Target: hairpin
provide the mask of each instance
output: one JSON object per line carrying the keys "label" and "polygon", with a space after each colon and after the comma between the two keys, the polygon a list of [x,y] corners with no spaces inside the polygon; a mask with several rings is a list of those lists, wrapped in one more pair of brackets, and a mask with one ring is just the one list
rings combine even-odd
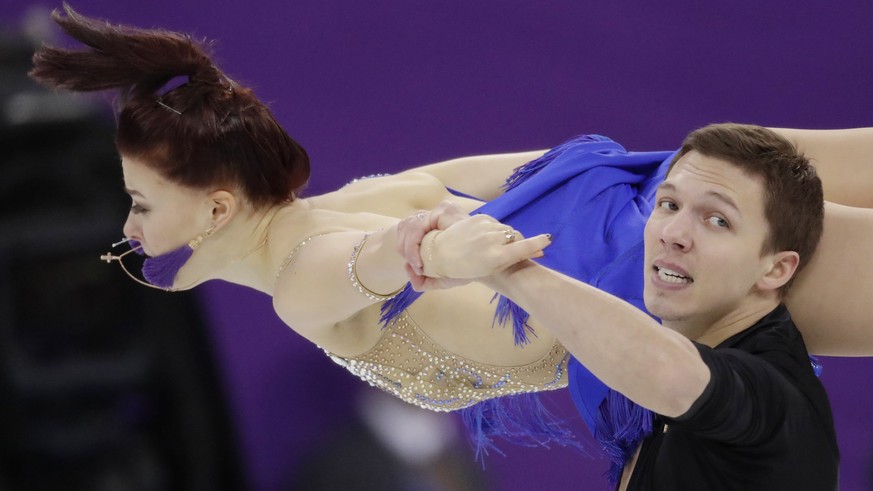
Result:
{"label": "hairpin", "polygon": [[166,109],[175,113],[180,116],[183,114],[183,113],[169,106],[162,102],[161,98],[157,98],[156,101],[158,104]]}

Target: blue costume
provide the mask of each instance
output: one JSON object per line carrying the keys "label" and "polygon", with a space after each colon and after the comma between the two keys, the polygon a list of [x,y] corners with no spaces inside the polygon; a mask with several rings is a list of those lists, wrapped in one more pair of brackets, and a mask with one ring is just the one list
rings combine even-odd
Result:
{"label": "blue costume", "polygon": [[[508,179],[505,193],[477,210],[513,227],[528,237],[544,233],[552,234],[552,242],[545,257],[537,262],[620,297],[643,310],[643,228],[652,210],[655,190],[663,178],[674,152],[628,152],[613,140],[597,135],[583,135],[554,148],[538,159],[521,167]],[[651,427],[651,414],[609,389],[577,361],[571,360],[569,370],[569,386],[574,403],[591,430],[613,457],[613,478]],[[525,313],[502,298],[497,317],[512,313],[517,341],[523,343],[526,335],[524,325]],[[414,292],[408,291],[383,308],[386,319],[392,317],[417,297]]]}

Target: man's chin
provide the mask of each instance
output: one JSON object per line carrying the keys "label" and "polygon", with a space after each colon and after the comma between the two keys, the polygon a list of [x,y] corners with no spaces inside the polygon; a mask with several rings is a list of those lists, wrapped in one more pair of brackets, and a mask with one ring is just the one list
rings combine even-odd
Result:
{"label": "man's chin", "polygon": [[645,302],[646,308],[650,314],[658,318],[663,322],[671,322],[680,321],[687,318],[687,312],[679,306],[673,305],[660,298],[652,301],[646,300]]}

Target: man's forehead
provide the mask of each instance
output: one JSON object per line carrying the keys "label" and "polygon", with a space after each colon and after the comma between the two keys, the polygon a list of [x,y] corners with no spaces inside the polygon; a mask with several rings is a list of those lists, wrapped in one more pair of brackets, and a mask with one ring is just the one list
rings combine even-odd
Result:
{"label": "man's forehead", "polygon": [[704,181],[719,185],[738,188],[747,185],[751,182],[761,182],[759,177],[751,174],[744,168],[729,160],[702,154],[695,151],[691,151],[682,157],[674,164],[661,185],[676,181],[681,177],[688,177],[685,173]]}
{"label": "man's forehead", "polygon": [[747,170],[727,160],[711,157],[692,151],[680,158],[658,188],[658,193],[691,193],[721,202],[739,211],[755,203],[759,203],[763,211],[764,190],[761,178],[749,174]]}

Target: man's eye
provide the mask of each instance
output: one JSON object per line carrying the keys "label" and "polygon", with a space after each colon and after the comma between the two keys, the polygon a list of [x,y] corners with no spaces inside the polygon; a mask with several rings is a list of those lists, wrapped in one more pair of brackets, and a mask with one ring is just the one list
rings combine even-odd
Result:
{"label": "man's eye", "polygon": [[729,228],[729,226],[728,222],[724,219],[720,217],[716,216],[711,216],[713,217],[708,218],[708,220],[711,224],[721,228]]}
{"label": "man's eye", "polygon": [[677,205],[673,202],[668,200],[661,200],[658,204],[659,207],[668,210],[674,211],[678,209]]}

